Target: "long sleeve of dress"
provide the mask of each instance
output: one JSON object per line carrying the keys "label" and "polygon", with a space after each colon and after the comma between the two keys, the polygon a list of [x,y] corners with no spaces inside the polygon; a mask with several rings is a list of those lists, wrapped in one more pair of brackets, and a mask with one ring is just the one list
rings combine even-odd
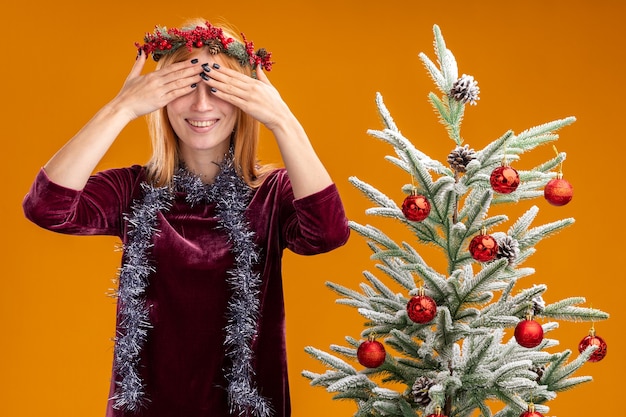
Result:
{"label": "long sleeve of dress", "polygon": [[251,211],[261,213],[267,213],[269,216],[263,216],[271,225],[276,220],[281,246],[301,255],[312,255],[327,252],[345,244],[349,236],[348,221],[336,186],[332,184],[317,193],[298,199],[294,199],[292,188],[286,171],[278,170],[267,178],[262,187],[257,192],[251,204]]}
{"label": "long sleeve of dress", "polygon": [[53,182],[48,177],[44,169],[40,170],[23,202],[23,209],[26,217],[37,225],[46,229],[61,233],[79,235],[113,235],[122,237],[123,229],[123,215],[128,211],[139,182],[140,166],[128,168],[104,171],[91,177],[83,190],[75,190],[64,187]]}
{"label": "long sleeve of dress", "polygon": [[316,194],[293,201],[295,209],[295,214],[285,231],[288,247],[296,253],[306,255],[316,254],[330,251],[346,243],[349,235],[349,229],[343,206],[336,186],[333,184]]}

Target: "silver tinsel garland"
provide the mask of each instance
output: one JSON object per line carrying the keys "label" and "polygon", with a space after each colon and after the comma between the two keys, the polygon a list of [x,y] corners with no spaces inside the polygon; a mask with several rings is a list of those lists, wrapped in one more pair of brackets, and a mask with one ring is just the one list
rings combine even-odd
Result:
{"label": "silver tinsel garland", "polygon": [[112,399],[114,408],[137,412],[146,402],[144,384],[138,372],[140,353],[145,343],[150,326],[148,309],[145,300],[145,293],[150,275],[155,269],[148,257],[152,245],[152,238],[156,231],[158,212],[169,210],[173,197],[166,187],[155,187],[142,183],[142,189],[144,196],[141,201],[135,201],[132,207],[132,213],[125,217],[129,224],[128,237],[124,250],[124,261],[119,273],[117,294],[119,307],[114,356],[114,369],[119,376],[115,393]]}
{"label": "silver tinsel garland", "polygon": [[[255,379],[253,342],[257,335],[257,325],[260,312],[260,295],[261,277],[253,268],[259,259],[258,249],[254,241],[254,235],[245,216],[245,211],[252,194],[248,185],[238,176],[234,166],[231,151],[212,185],[207,186],[196,176],[181,167],[174,177],[174,190],[186,192],[186,201],[191,205],[202,203],[215,203],[219,227],[227,233],[236,263],[228,273],[227,279],[232,292],[227,308],[227,320],[224,345],[230,368],[226,370],[225,376],[228,382],[227,393],[231,415],[245,417],[270,417],[273,413],[269,400],[259,394]],[[144,198],[133,206],[132,215],[127,219],[130,225],[129,239],[125,249],[125,260],[120,273],[118,296],[121,307],[115,350],[115,368],[119,376],[114,402],[114,407],[136,412],[146,401],[143,382],[138,374],[139,353],[145,341],[150,326],[144,296],[149,276],[154,270],[149,261],[149,253],[153,236],[157,233],[156,218],[159,211],[163,212],[169,210],[173,197],[172,190],[165,187],[157,188],[143,184]]]}

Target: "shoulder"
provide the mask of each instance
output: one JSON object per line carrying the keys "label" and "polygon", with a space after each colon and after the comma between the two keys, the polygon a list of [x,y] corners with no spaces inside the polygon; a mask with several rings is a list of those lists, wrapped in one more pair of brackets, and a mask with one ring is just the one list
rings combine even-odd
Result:
{"label": "shoulder", "polygon": [[283,192],[287,189],[291,190],[291,184],[287,172],[285,168],[278,168],[269,172],[265,177],[262,182],[260,186],[255,189],[255,194],[267,195],[269,193]]}
{"label": "shoulder", "polygon": [[108,169],[96,173],[90,178],[89,182],[105,185],[116,186],[131,187],[133,188],[146,179],[144,167],[137,165],[133,165],[129,167]]}
{"label": "shoulder", "polygon": [[289,179],[286,168],[278,168],[272,170],[267,174],[259,188],[266,186],[272,186],[275,184],[280,183],[289,182]]}
{"label": "shoulder", "polygon": [[138,198],[141,192],[141,183],[145,181],[146,175],[144,167],[137,165],[133,165],[129,167],[108,169],[98,172],[91,176],[82,192],[96,199],[101,199],[106,198],[115,201],[120,201],[124,204],[128,204],[133,199]]}
{"label": "shoulder", "polygon": [[293,201],[293,193],[287,172],[284,168],[279,168],[268,172],[260,186],[254,189],[252,199],[249,206],[252,210],[262,210],[264,211],[269,209],[273,210],[278,209],[286,204],[291,205]]}
{"label": "shoulder", "polygon": [[126,181],[142,181],[145,177],[145,170],[143,166],[137,165],[133,165],[128,167],[107,169],[102,171],[100,171],[93,175],[93,177],[108,178],[115,178]]}

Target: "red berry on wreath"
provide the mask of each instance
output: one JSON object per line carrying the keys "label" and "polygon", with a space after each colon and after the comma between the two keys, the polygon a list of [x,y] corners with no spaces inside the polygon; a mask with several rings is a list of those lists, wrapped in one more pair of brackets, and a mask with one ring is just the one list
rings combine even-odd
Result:
{"label": "red berry on wreath", "polygon": [[376,368],[380,366],[385,361],[386,353],[384,346],[379,342],[375,340],[371,335],[368,340],[361,343],[357,350],[357,358],[360,364],[368,368]]}
{"label": "red berry on wreath", "polygon": [[533,320],[529,316],[527,318],[519,322],[516,327],[514,332],[514,336],[518,344],[526,348],[533,348],[537,346],[542,342],[544,333],[541,324]]}
{"label": "red berry on wreath", "polygon": [[417,194],[411,194],[404,199],[402,206],[402,211],[404,215],[408,220],[413,221],[420,222],[427,218],[430,212],[431,208],[430,203],[425,196]]}
{"label": "red berry on wreath", "polygon": [[412,297],[407,304],[407,314],[412,321],[421,324],[425,324],[431,321],[435,317],[437,310],[436,302],[430,297],[425,295],[423,289],[420,289],[420,293],[416,296]]}
{"label": "red berry on wreath", "polygon": [[592,354],[588,360],[590,362],[597,362],[601,360],[606,356],[607,352],[607,345],[605,341],[599,336],[595,335],[595,331],[593,326],[588,335],[580,341],[578,349],[581,354],[588,346],[599,346]]}
{"label": "red berry on wreath", "polygon": [[551,204],[555,206],[561,206],[565,205],[569,203],[573,197],[573,187],[567,180],[563,179],[561,173],[556,178],[549,181],[546,185],[544,189],[544,196],[547,201]]}
{"label": "red berry on wreath", "polygon": [[535,410],[534,404],[530,403],[528,407],[528,410],[521,414],[520,417],[544,417],[543,415]]}
{"label": "red berry on wreath", "polygon": [[469,246],[469,250],[471,255],[476,261],[483,262],[487,262],[495,259],[498,253],[498,245],[496,241],[491,235],[486,235],[484,231],[479,235],[474,237],[470,242]]}
{"label": "red berry on wreath", "polygon": [[516,190],[520,182],[519,174],[515,169],[507,165],[503,165],[493,170],[490,177],[490,183],[493,190],[499,193],[504,194],[508,194]]}

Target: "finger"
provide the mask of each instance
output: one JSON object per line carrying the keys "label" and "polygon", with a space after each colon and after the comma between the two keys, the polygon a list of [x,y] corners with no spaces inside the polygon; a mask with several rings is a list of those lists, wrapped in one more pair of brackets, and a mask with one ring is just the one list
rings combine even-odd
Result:
{"label": "finger", "polygon": [[263,69],[259,64],[256,69],[256,71],[257,79],[262,82],[266,84],[271,85],[271,83],[268,78]]}
{"label": "finger", "polygon": [[129,92],[148,101],[153,103],[156,107],[161,107],[178,98],[193,91],[202,79],[201,78],[197,63],[186,62],[176,63],[171,65],[135,78],[126,83],[130,86]]}
{"label": "finger", "polygon": [[228,68],[222,67],[216,64],[214,64],[210,67],[210,71],[205,71],[209,77],[220,83],[231,85],[239,89],[244,89],[252,83],[253,79],[246,75],[238,71]]}
{"label": "finger", "polygon": [[135,62],[127,78],[128,79],[134,78],[140,75],[147,59],[147,57],[145,53],[142,49],[138,49],[138,54],[137,54]]}
{"label": "finger", "polygon": [[162,95],[162,100],[160,107],[165,107],[173,101],[179,98],[189,94],[196,90],[197,86],[197,83],[192,83],[194,84],[182,86],[175,89],[170,90]]}
{"label": "finger", "polygon": [[181,79],[194,78],[194,82],[198,82],[201,80],[200,75],[205,73],[204,72],[201,65],[196,59],[189,61],[185,61],[173,64],[163,68],[155,72],[155,77],[159,77],[164,85]]}
{"label": "finger", "polygon": [[245,111],[247,110],[241,106],[246,102],[255,101],[262,93],[265,89],[267,85],[261,81],[253,78],[238,71],[217,66],[212,69],[209,73],[209,79],[205,81],[221,98],[235,105]]}
{"label": "finger", "polygon": [[[153,91],[155,96],[161,98],[166,97],[170,98],[170,93],[177,90],[182,90],[186,93],[190,92],[192,85],[196,86],[202,80],[200,76],[201,70],[197,62],[186,61],[176,63],[149,73],[145,74],[141,83],[145,92]],[[174,97],[180,94],[174,93]]]}
{"label": "finger", "polygon": [[160,90],[160,95],[166,104],[177,98],[190,93],[194,91],[202,80],[199,75],[194,73],[195,74],[182,78],[176,79],[166,84],[163,84]]}
{"label": "finger", "polygon": [[174,71],[159,79],[154,80],[154,82],[157,86],[161,85],[162,96],[169,102],[177,98],[190,93],[195,90],[202,81],[209,79],[205,72],[201,70],[198,71],[199,64],[195,61],[194,63],[182,65],[182,68],[174,68]]}

